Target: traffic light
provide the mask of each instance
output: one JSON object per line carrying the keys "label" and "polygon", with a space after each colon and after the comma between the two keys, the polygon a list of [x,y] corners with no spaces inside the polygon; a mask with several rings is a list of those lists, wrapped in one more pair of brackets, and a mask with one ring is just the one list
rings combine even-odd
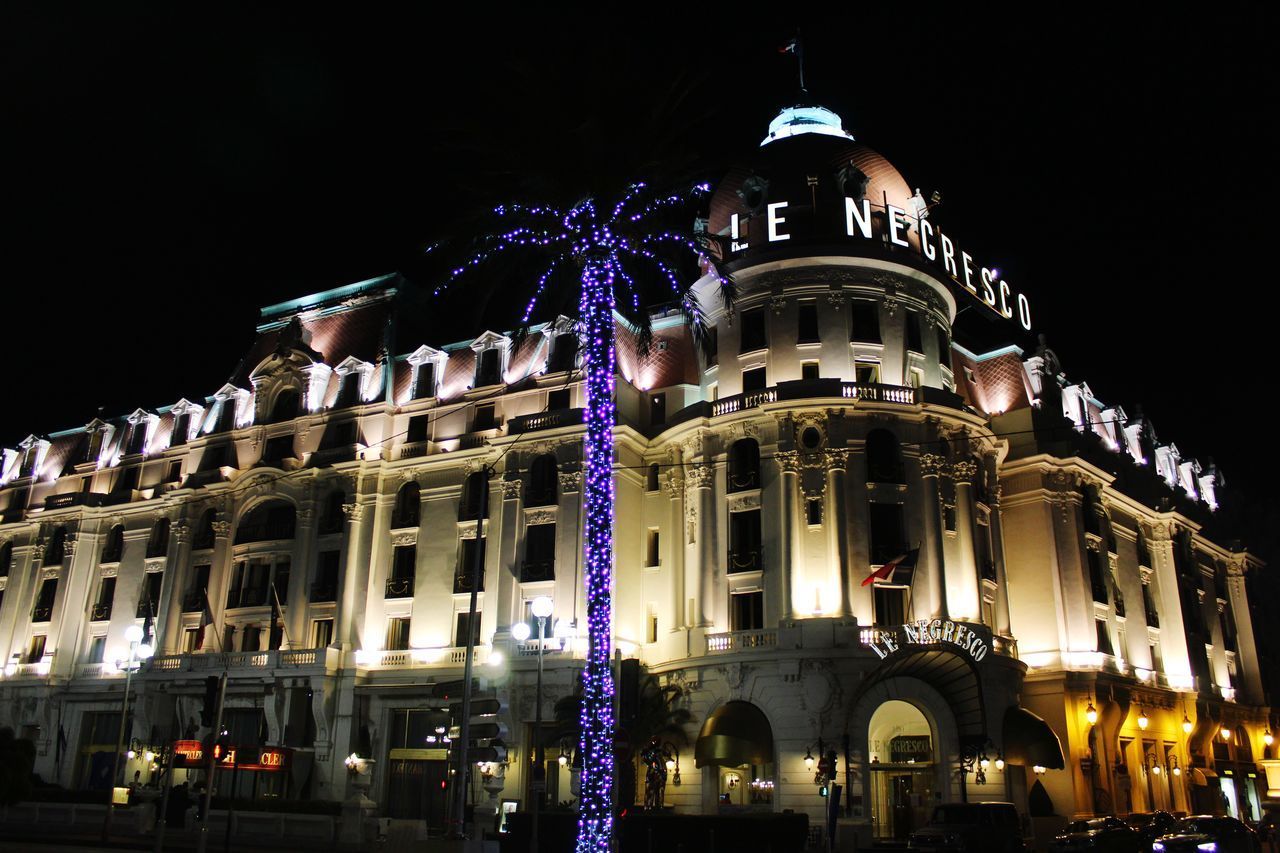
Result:
{"label": "traffic light", "polygon": [[[507,748],[505,742],[508,731],[506,724],[501,719],[507,710],[503,702],[495,697],[473,697],[471,703],[471,718],[469,728],[470,741],[467,745],[467,763],[491,762],[500,763],[507,759]],[[450,703],[449,710],[450,716],[456,727],[461,721],[462,703]]]}
{"label": "traffic light", "polygon": [[200,721],[202,726],[211,728],[214,724],[217,710],[219,683],[219,676],[207,676],[205,683],[205,690],[200,715]]}
{"label": "traffic light", "polygon": [[829,790],[828,786],[824,784],[819,789],[819,795],[824,798],[829,797]]}

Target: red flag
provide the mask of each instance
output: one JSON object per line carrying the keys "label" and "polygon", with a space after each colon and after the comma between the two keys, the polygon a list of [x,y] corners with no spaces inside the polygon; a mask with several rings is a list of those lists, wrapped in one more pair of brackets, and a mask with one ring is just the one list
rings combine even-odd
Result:
{"label": "red flag", "polygon": [[919,548],[915,548],[887,562],[875,570],[862,581],[861,586],[865,587],[879,580],[886,580],[891,578],[897,568],[914,568],[919,554]]}
{"label": "red flag", "polygon": [[782,54],[789,54],[797,52],[798,42],[798,38],[793,38],[783,44],[778,48],[778,52]]}

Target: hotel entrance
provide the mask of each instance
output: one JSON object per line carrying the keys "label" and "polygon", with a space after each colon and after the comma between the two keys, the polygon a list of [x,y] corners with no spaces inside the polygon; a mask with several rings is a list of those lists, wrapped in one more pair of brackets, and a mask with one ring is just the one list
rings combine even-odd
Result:
{"label": "hotel entrance", "polygon": [[871,817],[874,840],[905,841],[913,830],[923,826],[935,801],[934,792],[937,785],[937,764],[934,735],[927,719],[913,704],[899,700],[888,700],[880,705],[872,717],[868,732],[871,784]]}

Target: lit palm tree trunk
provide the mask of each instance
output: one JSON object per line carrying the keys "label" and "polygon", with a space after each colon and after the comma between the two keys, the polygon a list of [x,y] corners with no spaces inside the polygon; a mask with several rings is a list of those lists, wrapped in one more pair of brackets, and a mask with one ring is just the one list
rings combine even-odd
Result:
{"label": "lit palm tree trunk", "polygon": [[586,423],[584,488],[585,592],[587,610],[588,652],[583,682],[583,699],[581,715],[581,751],[583,767],[580,790],[578,853],[599,853],[610,850],[612,833],[613,745],[614,736],[613,683],[611,668],[611,609],[612,541],[614,510],[613,459],[613,429],[616,419],[614,396],[616,354],[613,322],[615,268],[611,254],[589,256],[582,267],[580,314],[585,327]]}

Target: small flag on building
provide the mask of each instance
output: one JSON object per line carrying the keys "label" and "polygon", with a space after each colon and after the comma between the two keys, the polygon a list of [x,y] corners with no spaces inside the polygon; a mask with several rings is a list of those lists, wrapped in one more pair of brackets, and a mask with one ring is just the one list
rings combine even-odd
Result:
{"label": "small flag on building", "polygon": [[878,581],[891,580],[897,569],[914,570],[917,561],[920,549],[917,547],[900,555],[885,563],[879,568],[875,570],[860,584],[864,587],[870,585]]}
{"label": "small flag on building", "polygon": [[209,625],[213,623],[214,619],[207,595],[207,588],[202,591],[202,610],[195,640],[195,647],[198,651],[203,648],[206,631]]}
{"label": "small flag on building", "polygon": [[784,54],[792,54],[796,53],[798,46],[798,38],[792,38],[779,47],[779,53]]}

